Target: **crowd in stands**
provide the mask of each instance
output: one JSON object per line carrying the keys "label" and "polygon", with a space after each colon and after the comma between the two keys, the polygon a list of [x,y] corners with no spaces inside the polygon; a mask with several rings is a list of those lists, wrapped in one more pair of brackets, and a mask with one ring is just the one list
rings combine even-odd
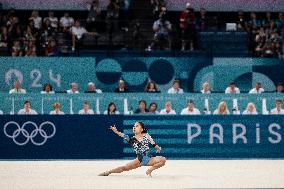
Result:
{"label": "crowd in stands", "polygon": [[[150,103],[148,108],[146,100],[140,100],[138,104],[138,108],[135,110],[130,110],[130,114],[150,114],[169,115],[173,115],[178,114],[172,107],[171,101],[166,102],[164,108],[159,111],[158,108],[158,104],[154,102]],[[193,100],[189,100],[186,107],[180,113],[180,115],[199,115],[203,113],[195,107]],[[225,101],[222,101],[213,113],[213,115],[226,115],[230,114],[230,112]],[[174,80],[171,88],[166,92],[169,94],[180,94],[184,93],[183,89],[181,88],[179,80]],[[19,81],[14,81],[14,88],[9,91],[9,94],[27,94],[26,90],[22,88]],[[284,114],[284,110],[282,108],[282,100],[276,98],[275,104],[275,108],[270,111],[270,114]],[[150,93],[160,93],[157,84],[153,81],[149,81],[145,88],[145,92]],[[240,90],[237,86],[235,82],[231,82],[225,90],[225,94],[239,94]],[[247,108],[241,114],[248,115],[254,115],[258,114],[254,103],[251,102],[247,104]],[[37,114],[37,112],[30,108],[31,106],[29,101],[25,101],[24,108],[19,111],[18,114]],[[104,114],[109,115],[114,114],[116,115],[121,113],[117,111],[116,104],[112,101],[104,112]],[[126,87],[124,80],[120,80],[117,87],[114,91],[116,93],[127,93],[131,91]],[[102,93],[102,90],[96,88],[96,86],[93,82],[89,82],[87,86],[85,93]],[[87,101],[83,103],[83,108],[77,114],[95,114],[93,110],[90,108],[90,104]],[[257,82],[254,88],[249,91],[250,94],[259,94],[265,92],[261,85],[261,83]],[[64,93],[71,94],[80,94],[77,83],[71,83],[70,88]],[[52,85],[47,83],[44,86],[40,94],[55,94],[52,88]],[[65,113],[60,110],[61,105],[57,101],[53,106],[53,110],[49,114],[57,114],[62,115]],[[211,93],[210,86],[208,82],[203,83],[201,93],[206,94]],[[284,93],[284,85],[280,82],[276,87],[276,93]],[[239,109],[233,109],[232,114],[240,114]],[[212,112],[206,112],[209,110],[205,110],[204,113],[209,114]],[[4,114],[1,110],[0,113]]]}
{"label": "crowd in stands", "polygon": [[[180,81],[178,80],[174,80],[171,89],[170,87],[167,91],[168,94],[181,94],[185,93],[183,89],[181,88]],[[137,91],[132,91],[128,88],[123,80],[119,80],[118,84],[114,91],[112,92],[117,93],[124,93],[135,92]],[[144,92],[149,93],[161,93],[155,81],[149,81],[146,85],[144,91]],[[9,92],[9,94],[26,94],[27,92],[26,90],[21,87],[21,83],[17,80],[16,80],[13,87]],[[235,82],[230,82],[228,86],[225,90],[225,94],[241,94],[240,90]],[[70,89],[69,89],[65,91],[56,91],[59,93],[75,94],[79,94],[80,92],[78,88],[78,84],[74,82],[70,84]],[[95,84],[96,83],[90,82],[87,85],[86,90],[82,93],[103,93],[102,90],[97,88]],[[266,91],[262,88],[262,84],[260,82],[256,82],[255,87],[254,87],[247,93],[252,94],[260,94],[265,92]],[[52,85],[48,83],[47,83],[43,86],[43,90],[39,93],[44,94],[55,94],[56,92],[52,90]],[[202,88],[199,93],[206,94],[210,94],[211,92],[210,86],[208,82],[206,82],[202,84]],[[275,90],[276,93],[284,93],[284,84],[282,83],[278,83]]]}
{"label": "crowd in stands", "polygon": [[[28,20],[23,20],[16,15],[17,10],[12,10],[5,14],[0,14],[0,25],[1,29],[0,36],[0,48],[8,48],[10,56],[58,56],[68,48],[67,44],[63,45],[69,39],[71,42],[70,46],[73,52],[81,47],[84,36],[91,35],[96,38],[100,37],[101,20],[106,24],[106,30],[104,32],[111,34],[120,29],[128,32],[130,25],[128,15],[128,9],[130,4],[130,0],[119,1],[111,0],[106,8],[106,16],[102,18],[99,0],[95,0],[87,3],[88,13],[87,18],[83,20],[83,26],[78,18],[74,18],[67,12],[55,16],[54,11],[49,11],[47,16],[43,16],[47,13],[41,13],[35,10],[31,14]],[[198,49],[198,32],[210,30],[212,23],[215,27],[218,22],[217,17],[211,18],[207,15],[206,10],[202,8],[198,11],[194,10],[192,4],[188,3],[185,6],[185,10],[180,13],[179,20],[176,20],[179,28],[175,28],[175,24],[170,22],[166,3],[162,0],[152,0],[153,12],[156,19],[153,24],[153,41],[145,50],[166,49],[171,49],[171,33],[178,29],[181,43],[181,50],[193,50]],[[237,17],[234,21],[237,25],[237,31],[246,31],[249,35],[248,46],[255,56],[264,57],[273,57],[284,58],[284,17],[283,13],[267,13],[264,18],[257,16],[261,13],[251,13],[248,19],[244,13],[240,11]],[[134,25],[133,40],[138,36],[139,21]],[[58,41],[59,34],[63,36],[66,41]],[[61,45],[59,50],[59,43]]]}
{"label": "crowd in stands", "polygon": [[[208,110],[204,109],[204,113],[195,107],[193,99],[188,101],[186,107],[182,109],[181,113],[177,113],[174,109],[170,101],[167,101],[162,109],[159,112],[157,103],[151,102],[148,108],[145,100],[140,100],[138,106],[138,107],[135,111],[131,110],[128,114],[151,115],[178,115],[176,114],[184,115],[203,115],[201,114],[209,115],[212,113]],[[231,115],[229,114],[238,115],[256,115],[261,114],[256,108],[254,102],[249,102],[245,110],[241,113],[238,108],[234,107],[231,113],[226,102],[225,101],[221,101],[218,106],[213,112],[213,115]],[[24,107],[18,111],[17,115],[36,115],[38,114],[35,110],[31,108],[31,102],[27,100],[24,103]],[[284,110],[282,107],[282,100],[276,98],[275,103],[275,107],[269,111],[269,115],[284,115]],[[84,100],[82,108],[77,114],[82,115],[92,115],[96,114],[94,110],[90,108],[90,103]],[[106,115],[118,115],[121,113],[117,110],[116,105],[114,102],[110,102],[103,114]],[[61,106],[59,102],[55,102],[53,105],[53,110],[48,114],[53,115],[64,115],[65,113],[61,110]],[[0,114],[3,114],[3,111],[0,110]]]}

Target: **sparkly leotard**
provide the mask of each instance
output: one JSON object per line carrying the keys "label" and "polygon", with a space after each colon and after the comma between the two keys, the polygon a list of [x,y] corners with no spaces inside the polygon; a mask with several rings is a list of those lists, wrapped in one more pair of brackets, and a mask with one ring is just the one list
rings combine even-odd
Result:
{"label": "sparkly leotard", "polygon": [[128,135],[124,134],[124,137],[123,137],[133,148],[137,155],[138,159],[143,167],[147,165],[149,161],[152,156],[150,153],[149,143],[150,144],[154,147],[156,146],[156,145],[154,141],[148,133],[146,133],[145,135],[144,133],[143,139],[140,141],[137,140],[134,136],[130,138]]}

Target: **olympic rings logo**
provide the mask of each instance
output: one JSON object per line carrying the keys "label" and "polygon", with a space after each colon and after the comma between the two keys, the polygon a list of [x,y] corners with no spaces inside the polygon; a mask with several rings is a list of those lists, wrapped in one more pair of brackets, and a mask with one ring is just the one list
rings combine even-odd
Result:
{"label": "olympic rings logo", "polygon": [[[3,130],[5,135],[9,138],[13,139],[14,143],[20,146],[26,145],[30,140],[34,145],[39,146],[44,145],[47,141],[47,139],[51,138],[55,135],[56,131],[56,127],[53,123],[48,121],[44,122],[38,126],[37,124],[31,121],[29,121],[25,122],[21,127],[18,123],[14,121],[7,122],[4,126]],[[34,138],[37,137],[43,138],[42,142],[37,142]],[[50,127],[53,131],[49,134],[47,134],[47,127]],[[25,140],[24,141],[20,141],[16,139],[20,137],[20,135],[24,136],[20,138],[25,138]],[[13,127],[11,126],[16,126],[16,129],[6,129],[9,127]],[[31,130],[30,127],[27,131],[28,126],[33,128]],[[12,132],[8,133],[9,130],[12,130]]]}

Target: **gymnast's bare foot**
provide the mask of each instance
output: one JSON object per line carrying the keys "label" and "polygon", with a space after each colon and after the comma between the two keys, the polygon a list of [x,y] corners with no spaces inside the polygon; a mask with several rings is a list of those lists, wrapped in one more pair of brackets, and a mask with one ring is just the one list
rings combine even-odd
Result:
{"label": "gymnast's bare foot", "polygon": [[98,175],[99,176],[109,176],[110,174],[111,173],[107,171],[105,172],[104,172]]}
{"label": "gymnast's bare foot", "polygon": [[148,169],[146,172],[146,174],[148,177],[152,177],[151,172],[152,174],[152,170]]}

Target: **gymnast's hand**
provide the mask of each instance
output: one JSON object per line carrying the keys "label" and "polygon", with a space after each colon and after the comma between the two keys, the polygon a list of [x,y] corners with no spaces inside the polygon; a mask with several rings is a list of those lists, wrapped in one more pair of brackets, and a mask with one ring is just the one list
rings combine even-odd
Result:
{"label": "gymnast's hand", "polygon": [[115,125],[111,126],[108,128],[110,129],[114,132],[116,133],[118,131]]}
{"label": "gymnast's hand", "polygon": [[156,153],[160,153],[161,151],[161,147],[157,145],[155,146],[156,152]]}

